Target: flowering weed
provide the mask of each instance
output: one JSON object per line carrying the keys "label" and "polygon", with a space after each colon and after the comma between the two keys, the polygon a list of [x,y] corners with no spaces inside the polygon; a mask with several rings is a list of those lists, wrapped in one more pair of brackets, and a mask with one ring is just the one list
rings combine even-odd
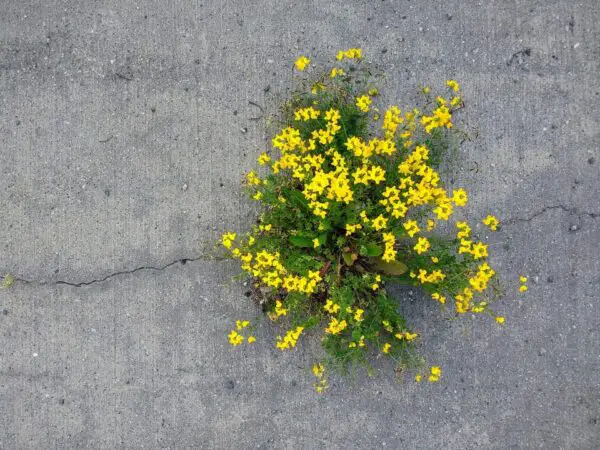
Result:
{"label": "flowering weed", "polygon": [[[253,287],[263,293],[261,302],[271,321],[285,321],[285,329],[274,344],[281,352],[293,349],[309,329],[321,330],[323,346],[329,356],[328,363],[344,367],[357,362],[367,362],[368,351],[394,358],[401,365],[410,358],[412,349],[419,336],[398,312],[398,301],[387,294],[384,283],[391,281],[422,287],[432,300],[461,314],[487,312],[495,290],[489,289],[496,273],[488,263],[488,246],[474,235],[462,212],[469,200],[465,189],[446,190],[437,169],[441,158],[457,132],[453,122],[453,113],[463,105],[459,83],[447,80],[447,95],[432,98],[429,87],[424,88],[425,107],[403,110],[394,105],[381,110],[377,107],[379,91],[371,85],[361,49],[349,49],[337,53],[335,66],[311,80],[311,60],[302,55],[294,64],[296,70],[304,73],[306,90],[295,93],[284,109],[281,127],[272,140],[273,149],[258,156],[258,169],[247,174],[245,184],[249,197],[262,205],[258,223],[246,235],[226,232],[221,243],[252,279]],[[327,388],[322,364],[312,367],[319,393]],[[238,324],[228,337],[232,345],[241,345],[245,321]],[[482,220],[489,230],[495,231],[500,222],[491,214]],[[425,378],[431,382],[437,382],[443,371],[434,365]],[[452,221],[454,232],[449,235],[437,232],[438,224]]]}

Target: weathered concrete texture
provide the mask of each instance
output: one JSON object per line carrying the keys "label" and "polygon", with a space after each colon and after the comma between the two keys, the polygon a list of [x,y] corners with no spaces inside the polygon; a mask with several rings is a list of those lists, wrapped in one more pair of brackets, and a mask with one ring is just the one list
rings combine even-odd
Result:
{"label": "weathered concrete texture", "polygon": [[[0,243],[0,270],[24,279],[0,294],[0,448],[382,448],[597,448],[600,441],[600,204],[600,4],[595,0],[496,1],[402,1],[250,2],[8,1],[0,1]],[[467,107],[459,116],[479,138],[466,144],[451,179],[471,192],[471,220],[493,211],[505,222],[501,232],[491,235],[493,262],[510,288],[496,309],[508,318],[504,328],[484,318],[451,320],[429,301],[398,288],[402,308],[424,336],[422,353],[445,369],[442,382],[430,386],[396,382],[390,365],[378,360],[379,376],[355,381],[333,379],[331,392],[323,398],[311,394],[309,368],[319,341],[308,339],[293,354],[279,354],[268,341],[279,332],[261,318],[255,348],[229,349],[225,336],[234,319],[258,316],[240,282],[229,282],[237,266],[210,259],[212,241],[224,228],[245,229],[252,219],[252,207],[239,195],[239,178],[266,145],[263,123],[250,120],[261,112],[248,101],[271,106],[290,89],[290,61],[302,52],[322,63],[348,46],[362,46],[370,60],[388,73],[385,101],[411,106],[419,82],[440,86],[448,76],[462,81]],[[532,279],[528,296],[516,296],[517,273]]]}

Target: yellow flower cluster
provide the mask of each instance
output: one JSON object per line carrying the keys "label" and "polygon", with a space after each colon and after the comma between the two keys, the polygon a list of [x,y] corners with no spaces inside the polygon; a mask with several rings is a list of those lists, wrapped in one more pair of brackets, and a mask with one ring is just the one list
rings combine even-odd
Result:
{"label": "yellow flower cluster", "polygon": [[523,293],[527,291],[528,290],[528,286],[524,283],[526,283],[528,279],[524,276],[522,274],[519,278],[521,285],[519,289],[519,292]]}
{"label": "yellow flower cluster", "polygon": [[[229,342],[232,346],[236,346],[241,345],[244,341],[244,336],[238,332],[250,325],[250,322],[246,320],[242,321],[237,319],[236,324],[236,329],[231,330],[228,336]],[[247,343],[250,344],[254,343],[257,339],[253,336],[249,336],[247,339]]]}
{"label": "yellow flower cluster", "polygon": [[331,334],[338,334],[342,331],[347,328],[348,324],[345,319],[340,321],[336,318],[332,318],[328,326],[325,330],[326,333]]}
{"label": "yellow flower cluster", "polygon": [[385,247],[384,252],[382,258],[385,262],[390,262],[395,260],[397,252],[394,247],[396,241],[395,237],[393,233],[383,233],[383,239]]}
{"label": "yellow flower cluster", "polygon": [[359,109],[360,111],[365,112],[365,113],[369,111],[369,107],[372,102],[371,98],[367,95],[363,95],[356,98],[356,105]]}
{"label": "yellow flower cluster", "polygon": [[300,71],[304,71],[306,67],[310,64],[311,60],[309,59],[305,56],[300,56],[295,62],[295,67]]}
{"label": "yellow flower cluster", "polygon": [[499,224],[499,223],[498,219],[494,216],[492,215],[488,215],[487,217],[482,220],[483,224],[489,227],[491,231],[496,231]]}
{"label": "yellow flower cluster", "polygon": [[320,117],[320,111],[312,107],[308,107],[306,108],[302,108],[295,111],[295,120],[298,121],[305,121],[317,119]]}
{"label": "yellow flower cluster", "polygon": [[295,347],[298,339],[304,328],[299,326],[294,329],[289,330],[283,338],[281,336],[277,336],[277,340],[276,347],[283,351],[283,350],[290,349]]}
{"label": "yellow flower cluster", "polygon": [[358,48],[351,48],[345,51],[340,50],[337,54],[336,59],[340,61],[346,58],[347,59],[362,59],[362,49]]}
{"label": "yellow flower cluster", "polygon": [[433,114],[430,116],[425,116],[425,115],[421,117],[421,122],[424,126],[427,133],[429,133],[434,129],[443,127],[450,128],[454,125],[451,123],[452,116],[444,98],[438,97],[439,106],[433,110]]}
{"label": "yellow flower cluster", "polygon": [[327,381],[324,376],[325,370],[323,364],[319,363],[312,366],[312,371],[317,380],[317,382],[313,384],[314,388],[317,393],[323,393],[328,387]]}
{"label": "yellow flower cluster", "polygon": [[469,279],[469,283],[472,289],[477,292],[483,292],[486,288],[487,290],[488,282],[495,274],[495,271],[489,266],[487,262],[483,262],[478,268],[478,270],[475,276]]}

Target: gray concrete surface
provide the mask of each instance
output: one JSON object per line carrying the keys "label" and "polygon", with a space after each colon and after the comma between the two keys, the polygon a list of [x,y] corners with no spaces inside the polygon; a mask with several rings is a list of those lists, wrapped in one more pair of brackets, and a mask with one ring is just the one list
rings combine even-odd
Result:
{"label": "gray concrete surface", "polygon": [[[22,280],[0,294],[0,449],[100,448],[538,448],[593,449],[600,444],[600,106],[600,5],[596,0],[428,1],[64,1],[0,0],[0,270]],[[333,378],[330,393],[322,398],[311,393],[309,369],[318,341],[304,341],[294,353],[282,355],[265,342],[278,331],[264,322],[257,335],[262,343],[249,350],[231,350],[224,337],[235,318],[253,318],[259,313],[244,295],[244,285],[229,280],[239,270],[230,262],[209,259],[213,239],[225,228],[245,229],[253,213],[239,194],[240,173],[250,168],[266,142],[264,124],[249,119],[258,113],[248,100],[270,107],[290,89],[288,65],[301,52],[325,62],[337,49],[362,45],[370,61],[387,71],[386,99],[410,106],[418,83],[440,84],[449,76],[462,82],[468,107],[460,116],[480,138],[465,145],[453,180],[471,192],[471,218],[494,212],[506,225],[492,237],[493,261],[510,289],[496,308],[508,318],[505,328],[484,319],[448,320],[433,304],[397,288],[403,310],[424,335],[421,352],[444,369],[443,381],[434,385],[396,382],[390,365],[377,360],[378,376],[355,381]],[[517,273],[531,278],[529,295],[515,296]]]}

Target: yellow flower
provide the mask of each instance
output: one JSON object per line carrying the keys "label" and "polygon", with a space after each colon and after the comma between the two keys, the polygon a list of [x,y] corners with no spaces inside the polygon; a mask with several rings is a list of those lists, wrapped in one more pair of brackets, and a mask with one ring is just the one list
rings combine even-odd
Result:
{"label": "yellow flower", "polygon": [[387,224],[387,219],[382,216],[384,215],[379,215],[379,216],[374,219],[373,218],[372,225],[375,229],[376,230],[380,230],[386,228]]}
{"label": "yellow flower", "polygon": [[351,48],[343,52],[342,50],[338,51],[337,56],[336,54],[336,59],[340,61],[344,59],[344,58],[351,59],[362,59],[362,49],[358,48]]}
{"label": "yellow flower", "polygon": [[482,243],[483,242],[479,242],[475,244],[474,244],[471,252],[474,258],[477,259],[483,258],[488,256],[487,247],[487,245]]}
{"label": "yellow flower", "polygon": [[527,291],[528,289],[529,288],[525,285],[521,285],[523,286],[520,286],[519,291],[520,292],[522,293]]}
{"label": "yellow flower", "polygon": [[275,312],[277,316],[285,316],[287,315],[288,309],[286,309],[280,300],[278,300],[276,301]]}
{"label": "yellow flower", "polygon": [[457,234],[457,238],[462,239],[468,238],[470,235],[471,229],[466,222],[461,222],[459,221],[455,223],[457,227],[460,231]]}
{"label": "yellow flower", "polygon": [[362,321],[362,316],[364,312],[364,310],[357,308],[355,311],[354,316],[354,320],[358,321]]}
{"label": "yellow flower", "polygon": [[236,330],[232,330],[230,334],[228,335],[229,341],[229,342],[232,346],[236,346],[241,344],[244,340],[244,337],[237,332]]}
{"label": "yellow flower", "polygon": [[258,164],[262,166],[268,163],[271,159],[269,155],[265,152],[263,152],[258,158]]}
{"label": "yellow flower", "polygon": [[460,87],[459,83],[454,80],[447,80],[445,84],[455,92],[459,92],[460,88]]}
{"label": "yellow flower", "polygon": [[423,88],[423,93],[425,94],[429,94],[431,90],[430,85],[429,87],[428,85]]}
{"label": "yellow flower", "polygon": [[340,306],[332,301],[333,300],[329,299],[324,306],[324,309],[328,312],[332,314],[333,314],[340,310]]}
{"label": "yellow flower", "polygon": [[390,347],[391,349],[391,344],[387,343],[385,343],[382,349],[382,352],[386,354],[389,353]]}
{"label": "yellow flower", "polygon": [[263,195],[262,192],[258,191],[251,197],[255,200],[257,200],[257,201],[261,199]]}
{"label": "yellow flower", "polygon": [[422,381],[422,375],[418,374],[415,376],[415,380],[418,384],[419,383]]}
{"label": "yellow flower", "polygon": [[313,241],[313,246],[315,249],[319,247],[320,245],[319,239],[318,238],[314,238]]}
{"label": "yellow flower", "polygon": [[419,237],[418,240],[417,244],[413,247],[415,251],[419,254],[425,253],[430,247],[431,246],[427,238],[423,237]]}
{"label": "yellow flower", "polygon": [[295,67],[300,71],[304,71],[306,67],[310,64],[311,60],[309,59],[305,56],[300,56],[295,62]]}
{"label": "yellow flower", "polygon": [[330,73],[330,78],[334,78],[337,76],[341,76],[345,74],[342,68],[333,68]]}
{"label": "yellow flower", "polygon": [[241,330],[246,327],[249,326],[250,322],[246,320],[247,321],[244,321],[236,320],[236,326],[237,330]]}
{"label": "yellow flower", "polygon": [[407,232],[407,234],[411,237],[415,236],[414,235],[420,231],[420,229],[418,226],[417,222],[413,220],[409,220],[403,224],[403,226]]}
{"label": "yellow flower", "polygon": [[467,194],[465,190],[461,188],[462,189],[455,190],[454,189],[453,194],[452,201],[458,206],[464,206],[467,204],[468,198]]}
{"label": "yellow flower", "polygon": [[505,318],[501,316],[497,316],[495,319],[497,323],[502,324],[505,322]]}
{"label": "yellow flower", "polygon": [[248,344],[251,344],[255,342],[256,340],[257,339],[253,336],[249,336],[247,340]]}
{"label": "yellow flower", "polygon": [[355,232],[360,229],[362,229],[362,225],[358,224],[346,224],[345,229],[346,227],[346,236],[349,236]]}
{"label": "yellow flower", "polygon": [[489,215],[484,219],[482,220],[483,224],[489,227],[492,231],[496,231],[499,224],[498,220],[495,216]]}
{"label": "yellow flower", "polygon": [[430,374],[428,378],[429,383],[430,382],[437,382],[439,379],[442,373],[441,368],[438,366],[432,366],[430,370]]}
{"label": "yellow flower", "polygon": [[324,366],[320,363],[313,365],[312,370],[315,377],[320,378],[324,375]]}
{"label": "yellow flower", "polygon": [[230,250],[231,247],[233,242],[236,238],[236,233],[229,232],[222,235],[222,242],[223,246]]}
{"label": "yellow flower", "polygon": [[527,277],[521,275],[519,278],[520,282],[522,283],[526,283],[528,279]]}
{"label": "yellow flower", "polygon": [[432,299],[436,300],[442,304],[444,304],[446,300],[446,297],[441,295],[442,294],[436,293],[434,293],[431,295]]}
{"label": "yellow flower", "polygon": [[356,106],[363,112],[368,112],[369,110],[369,106],[372,102],[369,96],[365,95],[361,96],[356,98]]}
{"label": "yellow flower", "polygon": [[329,325],[325,330],[326,333],[331,334],[338,334],[342,331],[347,327],[347,323],[346,320],[338,321],[338,318],[334,318],[330,321]]}

